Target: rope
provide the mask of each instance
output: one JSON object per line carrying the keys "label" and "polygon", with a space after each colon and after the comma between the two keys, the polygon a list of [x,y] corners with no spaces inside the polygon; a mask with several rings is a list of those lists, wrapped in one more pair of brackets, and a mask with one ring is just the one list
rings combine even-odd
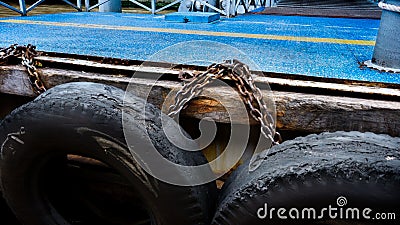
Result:
{"label": "rope", "polygon": [[379,2],[378,5],[381,9],[387,10],[389,11],[396,12],[400,13],[400,6],[397,6],[392,4],[388,4],[383,2]]}

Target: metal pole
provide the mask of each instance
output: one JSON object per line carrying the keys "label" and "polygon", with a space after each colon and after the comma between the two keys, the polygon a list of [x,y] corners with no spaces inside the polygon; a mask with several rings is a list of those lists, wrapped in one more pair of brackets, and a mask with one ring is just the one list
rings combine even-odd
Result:
{"label": "metal pole", "polygon": [[230,0],[227,1],[226,14],[227,18],[230,18],[231,16],[231,9],[232,5]]}
{"label": "metal pole", "polygon": [[151,0],[151,13],[154,15],[156,11],[156,0]]}
{"label": "metal pole", "polygon": [[400,72],[400,6],[400,0],[388,0],[384,3],[379,3],[379,7],[383,8],[380,25],[372,59],[371,61],[367,61],[365,64],[370,67],[381,70],[389,72]]}
{"label": "metal pole", "polygon": [[25,0],[19,0],[20,9],[22,13],[22,16],[26,16],[27,15],[26,8]]}
{"label": "metal pole", "polygon": [[229,11],[230,16],[228,17],[233,17],[237,15],[237,4],[236,0],[232,0],[230,7],[230,13]]}
{"label": "metal pole", "polygon": [[80,9],[82,10],[82,4],[81,0],[77,0],[77,4],[76,2],[77,5],[76,6]]}
{"label": "metal pole", "polygon": [[89,0],[85,0],[85,9],[88,13],[90,7],[90,3]]}

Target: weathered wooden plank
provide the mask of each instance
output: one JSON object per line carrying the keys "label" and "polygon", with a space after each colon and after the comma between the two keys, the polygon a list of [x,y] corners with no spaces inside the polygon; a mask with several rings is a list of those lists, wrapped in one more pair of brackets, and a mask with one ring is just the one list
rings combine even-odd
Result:
{"label": "weathered wooden plank", "polygon": [[[336,91],[363,94],[371,94],[378,95],[382,97],[395,97],[400,98],[400,89],[388,88],[372,86],[367,82],[360,82],[355,85],[349,84],[320,82],[316,81],[300,80],[286,79],[282,78],[259,76],[255,75],[254,81],[257,83],[262,84],[278,85],[283,87],[296,88],[312,88],[317,89],[322,92],[326,90],[331,91]],[[61,64],[74,66],[84,68],[89,68],[107,70],[113,70],[121,72],[121,73],[130,75],[135,72],[159,74],[178,75],[179,71],[175,69],[159,67],[149,66],[149,63],[144,64],[147,66],[134,65],[130,66],[122,65],[106,64],[87,60],[66,58],[43,56],[35,58],[39,61],[43,62]],[[260,74],[261,72],[256,73]]]}
{"label": "weathered wooden plank", "polygon": [[355,130],[364,132],[368,131],[376,133],[386,133],[395,136],[400,136],[400,103],[391,101],[371,100],[355,98],[331,96],[318,95],[295,93],[273,92],[276,101],[278,117],[279,118],[277,127],[282,129],[312,132],[335,131],[339,130],[350,131]]}
{"label": "weathered wooden plank", "polygon": [[178,75],[179,71],[161,67],[157,67],[146,65],[148,66],[132,65],[131,66],[121,65],[107,64],[91,61],[79,59],[62,58],[56,57],[43,56],[39,56],[35,58],[37,61],[55,63],[81,67],[90,67],[104,70],[105,69],[109,69],[122,71],[126,71],[128,74],[136,72],[148,73],[167,74],[171,74]]}
{"label": "weathered wooden plank", "polygon": [[36,96],[32,89],[29,79],[26,73],[24,68],[20,66],[1,66],[0,73],[0,91],[1,93],[18,95],[21,96],[29,96],[31,97]]}
{"label": "weathered wooden plank", "polygon": [[[349,130],[369,131],[377,133],[386,133],[395,136],[400,136],[400,102],[357,98],[298,93],[290,92],[274,91],[273,96],[277,110],[277,128],[284,130],[291,130],[309,132],[317,132],[341,130]],[[48,88],[67,82],[82,81],[98,82],[113,85],[124,89],[130,82],[137,95],[141,96],[145,87],[153,84],[147,79],[131,79],[125,76],[117,76],[56,69],[44,68],[42,72],[42,79]],[[29,86],[24,68],[17,66],[1,66],[0,71],[0,92],[28,96],[32,97],[33,93]],[[200,119],[208,116],[218,122],[228,123],[230,118],[224,107],[215,100],[205,99],[196,99],[183,111],[183,115]],[[173,88],[179,88],[182,84],[172,81],[158,81],[147,100],[160,108],[164,99]],[[240,102],[231,88],[214,86],[206,89],[204,93],[212,93],[229,104],[230,108],[236,108]],[[248,123],[247,117],[233,110],[232,114],[237,113],[238,118],[234,123]],[[269,94],[264,89],[263,94]]]}
{"label": "weathered wooden plank", "polygon": [[[349,131],[356,130],[365,132],[368,131],[376,133],[386,133],[395,136],[400,136],[400,103],[389,101],[361,99],[355,98],[320,95],[274,91],[273,96],[276,105],[277,119],[277,128],[284,130],[291,130],[314,133],[328,131],[335,131],[340,130]],[[208,100],[194,100],[184,112],[187,115],[200,119],[206,117],[214,118],[221,122],[228,122],[229,118],[222,108],[217,102]],[[228,98],[229,93],[223,93],[219,90],[224,98]],[[243,123],[245,120],[238,122]],[[238,104],[233,102],[231,104]]]}

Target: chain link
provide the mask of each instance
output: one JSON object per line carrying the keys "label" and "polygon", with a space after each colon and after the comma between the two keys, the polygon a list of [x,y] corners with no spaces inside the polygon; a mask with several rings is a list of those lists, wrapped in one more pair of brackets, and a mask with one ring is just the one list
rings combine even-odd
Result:
{"label": "chain link", "polygon": [[[247,107],[251,116],[261,125],[261,133],[275,145],[278,144],[281,139],[279,133],[274,130],[274,118],[268,110],[268,107],[263,99],[261,91],[255,84],[251,73],[247,65],[237,60],[227,60],[222,63],[210,65],[205,72],[193,77],[189,83],[185,84],[181,90],[177,92],[175,99],[175,103],[170,106],[168,110],[168,115],[175,118],[183,108],[187,107],[187,103],[201,92],[205,86],[214,80],[219,79],[227,78],[233,81],[243,101]],[[275,140],[275,136],[277,136],[278,141]]]}
{"label": "chain link", "polygon": [[36,46],[29,44],[27,46],[23,46],[16,44],[14,44],[8,47],[0,49],[0,65],[8,64],[11,58],[19,58],[22,60],[21,63],[27,70],[29,79],[33,89],[35,93],[40,94],[46,91],[46,89],[40,77],[40,75],[35,65],[36,63],[34,58],[40,54],[36,50]]}

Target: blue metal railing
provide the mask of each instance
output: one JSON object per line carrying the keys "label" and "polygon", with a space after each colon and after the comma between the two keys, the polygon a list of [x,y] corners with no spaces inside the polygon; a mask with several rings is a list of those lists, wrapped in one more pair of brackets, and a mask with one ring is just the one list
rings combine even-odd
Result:
{"label": "blue metal railing", "polygon": [[[0,1],[0,5],[18,13],[22,15],[22,16],[26,16],[28,12],[32,11],[35,8],[44,2],[46,0],[39,0],[27,8],[26,5],[25,0],[19,0],[19,9],[4,2]],[[60,0],[62,1],[68,5],[74,8],[78,11],[90,11],[112,0],[99,1],[97,4],[91,6],[89,0],[84,0],[84,7],[85,5],[84,9],[82,5],[82,0],[77,0],[76,4],[74,4],[68,0]],[[158,9],[156,7],[156,0],[150,0],[151,2],[151,6],[149,7],[140,2],[136,0],[129,0],[129,1],[142,8],[149,11],[153,14],[157,13],[170,7],[181,2],[183,0],[176,0],[169,4]]]}
{"label": "blue metal railing", "polygon": [[[225,0],[225,8],[218,8],[211,4],[205,0],[190,0],[194,6],[195,1],[214,10],[226,16],[234,15],[239,12],[239,7],[242,7],[244,12],[247,12],[253,9],[260,7],[269,7],[273,6],[276,0]],[[27,8],[26,5],[25,0],[19,0],[19,9],[4,2],[0,1],[0,5],[18,13],[22,16],[26,16],[28,12],[32,11],[35,8],[46,1],[44,0],[39,0]],[[99,0],[97,4],[91,6],[89,0],[84,0],[84,9],[82,5],[82,0],[76,0],[76,4],[75,4],[68,0],[60,0],[72,7],[78,11],[90,11],[106,3],[114,0]],[[137,0],[128,0],[138,6],[154,14],[164,10],[182,2],[183,0],[176,0],[158,9],[156,7],[156,0],[150,0],[150,8]],[[221,5],[223,1],[219,0]]]}
{"label": "blue metal railing", "polygon": [[[22,16],[26,16],[28,12],[32,11],[35,8],[44,2],[46,0],[39,0],[27,8],[26,5],[25,0],[19,0],[19,9],[16,8],[4,2],[0,1],[0,5],[5,7],[22,15]],[[62,0],[62,1],[79,11],[82,11],[82,8],[80,4],[80,0],[77,0],[77,5],[74,4],[67,0]]]}
{"label": "blue metal railing", "polygon": [[[28,12],[32,11],[35,8],[44,2],[46,1],[44,0],[39,0],[27,8],[26,5],[25,0],[19,0],[19,9],[12,6],[4,2],[0,1],[0,5],[18,13],[22,15],[22,16],[26,16]],[[72,7],[78,11],[83,11],[82,2],[81,0],[77,0],[76,4],[73,3],[68,0],[60,0],[62,1],[68,5]],[[90,11],[110,1],[111,0],[106,0],[98,3],[92,6],[90,6],[89,0],[85,0],[85,11]]]}

